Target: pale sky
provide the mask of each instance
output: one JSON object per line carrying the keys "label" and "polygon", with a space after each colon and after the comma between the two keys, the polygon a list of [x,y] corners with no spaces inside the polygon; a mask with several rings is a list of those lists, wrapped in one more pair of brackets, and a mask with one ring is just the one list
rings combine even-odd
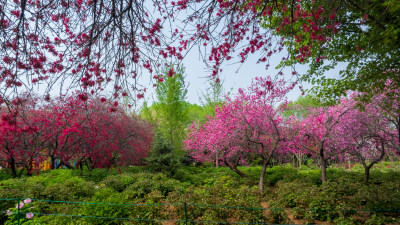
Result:
{"label": "pale sky", "polygon": [[[260,56],[260,52],[256,52],[255,54],[250,54],[246,62],[241,65],[240,63],[232,65],[226,65],[222,66],[223,71],[222,71],[220,76],[223,81],[224,90],[229,92],[232,88],[232,93],[235,94],[238,88],[245,88],[249,87],[253,78],[260,77],[275,76],[278,71],[274,68],[280,61],[284,55],[273,55],[270,62],[271,66],[267,71],[265,68],[266,63],[256,63]],[[200,104],[199,95],[202,92],[206,93],[206,87],[209,86],[209,82],[207,78],[211,73],[206,67],[205,63],[203,62],[197,49],[193,48],[183,61],[186,71],[186,77],[185,81],[189,83],[187,98],[187,101],[191,103]],[[288,100],[295,100],[302,94],[297,86],[295,89],[288,94]],[[151,102],[153,97],[155,100],[154,89],[149,84],[149,89],[145,96],[146,101]],[[297,66],[295,70],[301,74],[307,71],[307,66]],[[291,70],[285,68],[284,73],[286,81],[292,77]],[[302,83],[304,88],[310,88],[311,85]],[[149,83],[148,78],[144,76],[143,79]],[[235,61],[234,58],[228,62],[232,63]]]}

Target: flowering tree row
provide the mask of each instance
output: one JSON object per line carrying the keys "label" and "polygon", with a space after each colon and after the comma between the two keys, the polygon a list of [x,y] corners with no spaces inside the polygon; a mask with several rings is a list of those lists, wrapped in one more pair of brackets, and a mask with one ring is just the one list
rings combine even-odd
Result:
{"label": "flowering tree row", "polygon": [[299,117],[293,115],[285,117],[283,112],[289,109],[285,95],[292,89],[293,85],[288,85],[282,80],[273,80],[269,78],[256,78],[250,87],[246,90],[239,90],[238,94],[232,99],[228,99],[223,106],[217,109],[215,117],[211,118],[202,125],[193,124],[185,144],[186,149],[197,161],[219,161],[230,168],[241,176],[247,176],[238,169],[238,165],[246,165],[246,161],[255,157],[261,158],[263,165],[260,177],[260,191],[263,191],[263,186],[265,171],[272,157],[294,154],[310,155],[318,161],[321,168],[321,182],[327,181],[326,170],[329,160],[337,160],[342,161],[350,159],[358,161],[364,166],[366,182],[368,182],[370,168],[376,163],[383,159],[387,151],[393,151],[399,154],[398,127],[393,126],[392,118],[394,111],[390,110],[383,114],[382,103],[385,95],[374,97],[373,102],[363,105],[364,109],[360,111],[356,100],[361,95],[354,93],[348,98],[343,98],[337,105],[322,107],[310,108],[307,115]]}
{"label": "flowering tree row", "polygon": [[126,115],[118,105],[111,105],[104,99],[89,99],[85,102],[75,97],[62,97],[41,105],[37,99],[29,97],[14,99],[16,108],[9,109],[1,108],[0,133],[0,158],[3,164],[10,167],[14,176],[17,176],[18,167],[24,169],[31,173],[35,169],[39,169],[39,165],[44,161],[50,161],[51,169],[55,168],[55,161],[59,159],[58,167],[63,166],[72,167],[71,163],[75,162],[80,166],[87,165],[89,169],[107,167],[114,165],[135,165],[140,164],[140,160],[147,155],[152,139],[152,130],[150,125],[138,118]]}

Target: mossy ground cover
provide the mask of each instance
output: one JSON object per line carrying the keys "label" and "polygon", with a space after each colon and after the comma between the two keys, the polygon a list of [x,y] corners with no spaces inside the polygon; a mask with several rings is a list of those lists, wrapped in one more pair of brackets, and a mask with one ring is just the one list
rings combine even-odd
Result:
{"label": "mossy ground cover", "polygon": [[[258,223],[318,223],[347,224],[395,224],[400,222],[400,194],[397,190],[399,175],[396,169],[381,163],[371,171],[371,183],[367,187],[363,182],[363,169],[357,165],[350,170],[345,168],[332,166],[328,171],[328,182],[321,184],[319,168],[311,167],[294,168],[289,165],[267,168],[265,193],[258,193],[258,177],[261,167],[240,167],[250,178],[243,178],[224,167],[217,168],[209,166],[189,166],[179,168],[172,177],[162,173],[152,173],[141,167],[132,167],[116,169],[96,169],[91,172],[65,169],[55,170],[28,177],[27,176],[16,179],[9,179],[6,174],[2,174],[0,183],[0,198],[26,198],[58,201],[96,203],[110,203],[122,205],[79,204],[42,201],[33,201],[21,211],[45,214],[77,215],[82,217],[36,215],[28,221],[23,214],[23,224],[163,224],[159,221],[134,221],[133,219],[183,220],[185,215],[183,203],[187,203],[187,217],[193,221],[208,221]],[[0,224],[16,224],[16,215],[0,214]],[[16,201],[0,201],[1,211],[15,209]],[[265,206],[287,210],[270,210],[221,207],[210,207],[210,205],[221,206],[259,208]],[[104,217],[129,218],[133,220],[116,220],[92,217]],[[128,206],[122,204],[140,204],[136,206]],[[385,210],[385,212],[376,212],[372,210]],[[160,204],[176,204],[170,206]]]}

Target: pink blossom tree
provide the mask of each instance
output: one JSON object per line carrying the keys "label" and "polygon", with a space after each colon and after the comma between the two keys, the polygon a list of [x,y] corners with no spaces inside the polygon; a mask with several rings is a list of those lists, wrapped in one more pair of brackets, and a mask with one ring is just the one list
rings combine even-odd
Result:
{"label": "pink blossom tree", "polygon": [[266,168],[273,155],[282,149],[281,142],[284,138],[282,135],[282,128],[284,121],[277,104],[286,100],[286,94],[292,89],[292,85],[287,86],[283,80],[275,81],[269,78],[256,78],[247,90],[240,90],[233,100],[228,98],[222,107],[217,109],[216,115],[199,128],[193,125],[188,138],[186,141],[186,149],[190,151],[193,157],[199,160],[209,160],[215,157],[222,157],[224,164],[243,177],[245,175],[237,169],[238,165],[246,163],[246,160],[251,156],[260,157],[263,163],[259,181],[259,188],[262,193]]}
{"label": "pink blossom tree", "polygon": [[[390,148],[390,138],[389,134],[391,130],[388,121],[382,117],[379,108],[375,107],[373,103],[369,103],[364,105],[362,110],[358,108],[357,109],[348,111],[346,115],[341,120],[337,127],[338,132],[342,135],[337,140],[345,150],[345,154],[350,156],[355,159],[363,165],[365,173],[365,184],[369,184],[370,170],[373,166],[375,164],[382,160],[385,155],[386,150]],[[347,104],[356,105],[357,94],[355,92],[350,98],[346,99]],[[347,156],[342,156],[341,159],[344,160]]]}
{"label": "pink blossom tree", "polygon": [[338,129],[338,126],[350,111],[354,110],[354,104],[348,104],[342,101],[341,104],[327,107],[321,107],[313,109],[307,117],[297,123],[292,123],[298,130],[298,136],[292,139],[292,146],[296,151],[300,150],[308,154],[312,154],[319,162],[321,169],[321,182],[327,182],[326,174],[327,164],[328,160],[338,157],[345,149],[341,142],[340,143],[341,134]]}
{"label": "pink blossom tree", "polygon": [[[365,96],[370,101],[366,101],[363,105],[366,109],[369,108],[380,116],[384,123],[389,125],[389,129],[385,129],[385,139],[389,149],[395,153],[396,156],[400,155],[400,90],[398,87],[396,90],[396,82],[392,80],[386,80],[384,92],[380,94],[373,95],[366,93],[361,93],[359,97],[364,100]],[[398,190],[400,190],[400,181],[399,183]],[[398,75],[398,71],[393,71],[397,73]]]}

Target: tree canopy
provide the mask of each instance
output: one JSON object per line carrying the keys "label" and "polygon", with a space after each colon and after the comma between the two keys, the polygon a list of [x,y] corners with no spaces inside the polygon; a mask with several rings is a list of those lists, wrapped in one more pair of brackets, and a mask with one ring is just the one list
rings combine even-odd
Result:
{"label": "tree canopy", "polygon": [[[141,74],[151,74],[156,84],[163,64],[179,63],[193,46],[201,46],[203,59],[212,71],[210,76],[217,76],[225,62],[236,56],[237,61],[244,62],[250,53],[260,54],[259,61],[268,67],[272,55],[288,50],[288,55],[282,59],[280,66],[290,66],[292,73],[298,80],[318,84],[315,91],[339,96],[349,89],[366,91],[371,85],[377,90],[382,90],[387,79],[392,80],[394,89],[398,87],[399,60],[400,8],[399,0],[279,0],[257,1],[237,0],[215,1],[208,0],[160,1],[142,2],[117,0],[109,1],[96,0],[84,1],[53,0],[39,1],[18,0],[14,1],[0,0],[0,86],[1,102],[8,103],[22,91],[35,92],[46,95],[56,86],[62,94],[74,89],[81,92],[80,98],[84,100],[98,92],[108,92],[112,97],[126,96],[133,92],[132,96],[142,98],[146,88],[137,81]],[[310,67],[307,73],[301,74],[293,66],[308,63]],[[342,63],[347,67],[334,75],[328,70]]]}
{"label": "tree canopy", "polygon": [[[276,28],[275,33],[283,37],[283,41],[289,52],[289,59],[281,61],[281,66],[290,66],[296,64],[310,64],[307,73],[300,75],[300,79],[317,85],[313,88],[317,93],[332,96],[341,96],[348,90],[364,92],[372,87],[383,92],[387,80],[393,80],[393,85],[399,88],[399,81],[398,77],[400,66],[400,17],[400,0],[346,0],[340,1],[304,0],[302,1],[270,1],[265,7],[275,9],[271,16],[264,16],[262,24],[267,28]],[[340,68],[339,73],[331,71],[336,67]]]}

